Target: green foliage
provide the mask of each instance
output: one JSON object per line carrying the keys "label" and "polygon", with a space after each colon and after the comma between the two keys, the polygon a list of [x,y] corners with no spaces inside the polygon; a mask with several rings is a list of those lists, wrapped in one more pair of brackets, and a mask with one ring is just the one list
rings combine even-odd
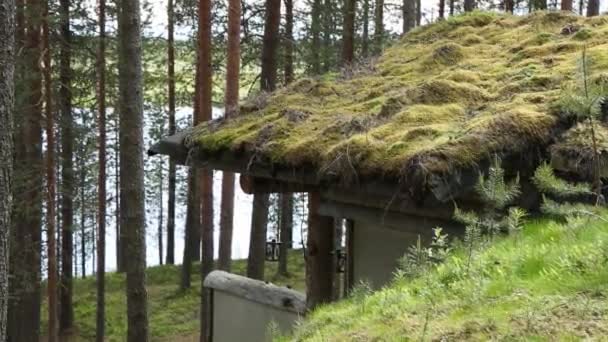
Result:
{"label": "green foliage", "polygon": [[547,163],[542,163],[537,169],[532,180],[534,184],[540,192],[562,197],[584,195],[592,194],[591,188],[587,183],[579,183],[573,184],[565,181],[557,177],[552,167]]}
{"label": "green foliage", "polygon": [[584,46],[578,64],[578,83],[573,84],[564,90],[558,102],[563,115],[574,117],[580,120],[593,120],[598,118],[601,114],[601,104],[605,98],[606,94],[603,83],[596,83],[590,82],[592,73],[593,59],[588,55],[587,48]]}
{"label": "green foliage", "polygon": [[433,229],[433,236],[432,241],[429,247],[422,246],[420,235],[418,237],[416,245],[410,246],[406,254],[398,261],[399,267],[397,271],[397,277],[414,277],[421,274],[426,271],[434,265],[443,262],[448,255],[450,250],[448,242],[448,235],[442,233],[442,228],[438,227]]}
{"label": "green foliage", "polygon": [[501,166],[501,162],[498,156],[495,154],[493,162],[488,171],[487,176],[480,174],[476,187],[476,191],[488,209],[492,211],[504,209],[507,205],[511,203],[520,195],[519,176],[511,183],[507,183],[505,180],[504,170]]}

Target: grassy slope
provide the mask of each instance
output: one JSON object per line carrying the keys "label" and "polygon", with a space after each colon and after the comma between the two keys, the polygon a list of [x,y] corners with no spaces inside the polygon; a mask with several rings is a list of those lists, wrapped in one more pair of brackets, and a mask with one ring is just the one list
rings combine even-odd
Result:
{"label": "grassy slope", "polygon": [[[148,281],[150,335],[153,341],[198,341],[200,294],[200,278],[198,265],[194,265],[193,270],[193,280],[191,289],[184,292],[179,291],[180,266],[166,266],[152,267],[147,270]],[[126,313],[125,274],[111,273],[106,276],[106,333],[108,341],[123,341],[126,334]],[[87,341],[95,339],[95,314],[96,288],[94,276],[74,281],[74,307],[78,336],[77,340]],[[267,263],[266,274],[266,280],[279,285],[287,285],[304,292],[304,262],[301,251],[294,251],[290,254],[289,269],[292,273],[289,278],[276,277],[276,263]],[[233,262],[233,273],[245,274],[246,261],[242,260]]]}
{"label": "grassy slope", "polygon": [[583,219],[574,224],[563,224],[544,219],[529,222],[521,234],[497,240],[475,256],[468,270],[464,253],[457,249],[447,261],[427,274],[413,280],[397,279],[389,286],[371,295],[360,288],[350,300],[318,309],[295,332],[296,340],[317,341],[328,341],[474,340],[577,340],[590,337],[595,340],[607,339],[608,333],[608,223],[598,220]]}

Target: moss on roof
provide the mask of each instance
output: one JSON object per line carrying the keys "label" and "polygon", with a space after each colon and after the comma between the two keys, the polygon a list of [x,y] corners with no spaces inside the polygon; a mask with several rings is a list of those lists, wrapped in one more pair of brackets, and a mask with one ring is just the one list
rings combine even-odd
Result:
{"label": "moss on roof", "polygon": [[539,12],[523,17],[481,12],[474,12],[419,28],[408,34],[376,60],[348,71],[301,79],[282,89],[249,102],[243,106],[243,114],[239,118],[199,126],[190,136],[187,144],[207,156],[217,156],[223,153],[249,152],[283,166],[311,165],[321,171],[338,171],[345,168],[354,169],[359,176],[385,175],[398,177],[414,168],[430,173],[445,173],[457,168],[471,167],[493,153],[519,153],[532,146],[546,144],[554,138],[558,117],[552,114],[552,105],[568,83],[576,81],[578,61],[583,44],[599,69],[608,70],[608,17],[598,17],[589,19],[560,12]]}

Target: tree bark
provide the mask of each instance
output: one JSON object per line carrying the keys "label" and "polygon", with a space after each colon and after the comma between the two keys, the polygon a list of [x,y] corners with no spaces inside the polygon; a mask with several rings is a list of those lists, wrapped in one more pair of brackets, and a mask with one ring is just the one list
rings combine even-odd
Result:
{"label": "tree bark", "polygon": [[369,15],[370,7],[369,0],[363,0],[363,15],[362,20],[363,22],[361,47],[362,51],[361,51],[363,58],[369,57]]}
{"label": "tree bark", "polygon": [[279,195],[280,209],[279,225],[280,237],[280,242],[278,274],[286,277],[289,273],[288,268],[288,251],[292,243],[293,217],[293,193],[284,193]]}
{"label": "tree bark", "polygon": [[587,10],[587,14],[586,12],[587,17],[598,16],[599,14],[600,4],[600,0],[590,0],[588,1]]}
{"label": "tree bark", "polygon": [[46,125],[46,141],[47,145],[46,154],[46,191],[46,219],[47,259],[48,266],[47,271],[48,323],[48,329],[47,334],[49,342],[55,342],[58,338],[58,324],[57,315],[58,311],[57,272],[57,262],[55,233],[56,203],[55,205],[56,191],[55,152],[56,137],[55,139],[55,123],[53,107],[52,84],[51,55],[49,37],[49,4],[45,0],[43,4],[44,9],[43,18],[43,50],[44,72],[44,94]]}
{"label": "tree bark", "polygon": [[321,7],[321,0],[314,0],[312,7],[311,16],[311,33],[312,37],[311,58],[311,64],[312,72],[315,76],[321,73],[321,62],[320,58],[321,44],[320,33],[321,35],[321,25],[320,21],[322,12]]}
{"label": "tree bark", "polygon": [[[211,340],[211,329],[209,325],[211,314],[211,306],[209,293],[204,287],[203,281],[213,269],[214,247],[214,240],[213,181],[213,170],[200,170],[200,176],[201,232],[202,249],[201,272],[201,296],[200,341],[205,342]],[[212,44],[211,14],[212,6],[211,0],[200,0],[199,5],[199,29],[197,78],[199,79],[199,91],[196,95],[200,96],[198,113],[200,122],[212,120]],[[236,15],[240,18],[240,7],[236,10],[230,8],[230,15]],[[238,110],[238,99],[234,110]],[[238,98],[238,86],[236,92]],[[238,52],[235,57],[239,58]]]}
{"label": "tree bark", "polygon": [[16,8],[14,0],[0,0],[0,342],[7,342],[7,315],[9,292],[9,238],[10,234],[12,198],[11,189],[13,177],[13,138],[14,80],[15,26]]}
{"label": "tree bark", "polygon": [[125,257],[127,261],[127,321],[128,325],[127,334],[127,342],[148,342],[147,292],[145,287],[146,279],[145,271],[146,265],[144,185],[143,162],[143,115],[140,6],[139,0],[121,0],[120,13],[118,26],[119,46],[119,83],[120,143],[121,147],[120,151],[121,217],[121,226],[124,231]]}
{"label": "tree bark", "polygon": [[288,84],[292,82],[294,78],[294,57],[295,43],[293,33],[294,20],[293,9],[293,0],[284,0],[285,8],[285,36],[284,49],[285,53],[284,66],[284,72],[285,84]]}
{"label": "tree bark", "polygon": [[230,272],[231,268],[233,231],[234,203],[234,183],[235,177],[233,173],[223,172],[221,203],[220,224],[220,235],[219,250],[218,269],[225,271]]}
{"label": "tree bark", "polygon": [[306,252],[306,292],[307,308],[312,309],[321,303],[329,303],[332,299],[332,293],[335,265],[332,264],[333,259],[332,254],[334,243],[334,222],[333,218],[319,215],[320,197],[319,193],[309,193],[308,208],[309,208],[308,229],[307,245]]}
{"label": "tree bark", "polygon": [[[225,117],[228,118],[234,117],[238,114],[240,62],[240,30],[241,4],[239,0],[229,0],[228,35],[228,47],[226,72],[225,95]],[[231,267],[231,262],[234,207],[234,189],[235,177],[233,173],[229,172],[223,172],[220,220],[220,236],[219,265],[220,269],[229,271]]]}
{"label": "tree bark", "polygon": [[445,0],[439,0],[438,13],[439,20],[441,20],[445,18]]}
{"label": "tree bark", "polygon": [[98,111],[99,139],[99,161],[98,184],[98,236],[97,249],[98,253],[97,264],[97,296],[96,319],[96,342],[103,342],[105,338],[105,280],[106,212],[106,163],[106,115],[105,82],[106,78],[105,69],[106,65],[105,60],[105,46],[106,42],[105,21],[106,20],[105,13],[106,9],[105,0],[99,0],[98,24],[99,26],[99,41],[97,55],[97,99]]}
{"label": "tree bark", "polygon": [[61,0],[59,9],[60,13],[60,31],[61,37],[59,41],[60,45],[59,78],[59,103],[61,119],[61,211],[62,222],[61,233],[61,244],[62,248],[61,255],[62,262],[61,275],[59,321],[59,332],[61,337],[72,335],[74,323],[73,300],[73,261],[74,257],[73,250],[73,226],[74,222],[73,203],[74,185],[73,152],[74,144],[73,140],[72,119],[71,70],[71,41],[70,18],[70,0]]}
{"label": "tree bark", "polygon": [[[168,97],[169,135],[175,134],[176,130],[176,120],[175,116],[176,110],[175,79],[175,58],[174,35],[174,0],[168,0],[167,10],[168,20],[168,40],[167,44],[168,66]],[[167,229],[167,240],[166,263],[172,265],[175,263],[175,216],[176,194],[176,162],[171,158],[169,162],[168,189]]]}
{"label": "tree bark", "polygon": [[279,41],[279,33],[281,13],[281,0],[266,0],[266,15],[264,29],[263,45],[262,50],[260,88],[264,91],[272,91],[276,89],[277,61],[277,49]]}
{"label": "tree bark", "polygon": [[449,15],[452,16],[455,14],[455,0],[449,0]]}
{"label": "tree bark", "polygon": [[200,226],[197,221],[200,216],[200,206],[194,204],[195,199],[197,196],[197,189],[195,180],[197,172],[193,167],[188,170],[188,182],[187,203],[186,224],[184,238],[185,243],[184,245],[182,265],[180,281],[180,289],[183,290],[190,288],[191,284],[191,272],[192,250],[191,236],[194,224],[198,230]]}
{"label": "tree bark", "polygon": [[[505,0],[505,12],[510,13],[512,14],[514,10],[514,0]],[[570,0],[564,0],[567,1],[572,1]],[[562,5],[563,7],[563,3],[562,1]]]}
{"label": "tree bark", "polygon": [[422,13],[421,0],[416,0],[416,26],[420,26],[421,24]]}
{"label": "tree bark", "polygon": [[414,28],[416,24],[416,4],[415,0],[403,0],[403,14],[404,22],[403,33],[405,34]]}
{"label": "tree bark", "polygon": [[81,245],[80,252],[81,272],[82,270],[81,277],[83,280],[86,276],[86,210],[85,195],[86,177],[85,154],[84,147],[81,147],[81,150],[79,154],[78,164],[80,183],[79,182],[80,196],[80,229]]}
{"label": "tree bark", "polygon": [[264,275],[265,249],[269,207],[269,194],[254,194],[252,215],[251,230],[249,249],[249,253],[247,265],[247,277],[255,279],[264,280]]}
{"label": "tree bark", "polygon": [[[561,3],[561,10],[564,11],[573,11],[573,1],[571,0],[562,0]],[[508,1],[512,1],[514,0],[510,0]],[[512,9],[511,12],[512,14]]]}
{"label": "tree bark", "polygon": [[329,72],[332,67],[332,62],[334,58],[334,53],[332,45],[332,35],[334,31],[334,27],[333,12],[334,7],[331,0],[324,0],[322,15],[323,19],[323,46],[322,50],[323,54],[322,56],[323,62],[323,72]]}
{"label": "tree bark", "polygon": [[374,40],[375,50],[378,54],[383,49],[384,33],[384,23],[383,25],[384,17],[384,0],[376,0],[375,13],[375,18],[374,25],[375,23]]}
{"label": "tree bark", "polygon": [[164,182],[163,175],[164,177],[163,170],[164,165],[163,165],[161,160],[161,166],[158,171],[159,173],[159,200],[160,206],[159,204],[158,223],[158,230],[157,235],[159,259],[159,265],[163,265],[163,230],[164,218],[163,214],[164,214],[162,205],[163,201],[163,180]]}
{"label": "tree bark", "polygon": [[24,101],[18,105],[19,113],[16,117],[18,126],[15,136],[15,175],[19,175],[13,186],[14,209],[12,221],[14,226],[11,232],[11,250],[9,270],[12,276],[9,289],[8,340],[16,342],[23,341],[38,341],[40,337],[40,304],[41,230],[43,174],[41,125],[42,119],[41,105],[42,91],[42,77],[40,67],[40,33],[43,7],[41,0],[30,0],[26,5],[24,10],[26,21],[18,17],[18,22],[23,22],[27,27],[20,59],[25,64],[17,70],[23,74],[18,75],[23,87],[21,97]]}
{"label": "tree bark", "polygon": [[344,16],[343,33],[342,58],[342,64],[347,65],[352,63],[354,58],[354,42],[355,26],[355,22],[356,0],[345,0]]}
{"label": "tree bark", "polygon": [[475,0],[464,0],[464,11],[466,12],[470,12],[474,10],[475,6]]}

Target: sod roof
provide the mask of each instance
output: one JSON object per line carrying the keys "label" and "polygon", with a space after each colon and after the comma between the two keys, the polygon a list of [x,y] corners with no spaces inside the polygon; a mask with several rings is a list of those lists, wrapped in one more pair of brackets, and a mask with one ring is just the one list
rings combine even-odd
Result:
{"label": "sod roof", "polygon": [[[493,154],[516,155],[529,151],[531,146],[544,148],[567,137],[566,129],[555,108],[556,100],[580,78],[578,63],[584,45],[593,62],[595,70],[608,72],[608,17],[585,18],[561,12],[539,12],[522,17],[482,12],[473,12],[416,29],[389,48],[377,59],[349,69],[315,78],[304,78],[271,94],[261,95],[244,103],[239,118],[218,121],[198,126],[185,139],[186,145],[199,158],[211,160],[227,155],[249,157],[251,161],[297,168],[305,164],[321,174],[334,174],[344,179],[384,177],[401,179],[406,173],[447,174],[455,170],[474,167]],[[607,74],[595,73],[591,76],[594,82],[605,80]]]}

